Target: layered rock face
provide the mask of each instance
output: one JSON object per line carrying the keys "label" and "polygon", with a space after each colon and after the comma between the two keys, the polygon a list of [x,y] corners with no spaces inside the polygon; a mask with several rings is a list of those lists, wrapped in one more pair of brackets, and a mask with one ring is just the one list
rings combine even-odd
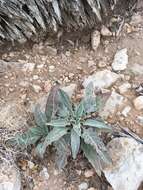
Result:
{"label": "layered rock face", "polygon": [[51,33],[58,32],[59,28],[63,29],[67,31],[80,31],[84,29],[90,29],[96,26],[101,26],[101,23],[106,22],[106,20],[110,18],[114,13],[120,14],[120,10],[122,10],[122,17],[126,11],[130,9],[136,0],[128,0],[130,1],[118,0],[115,1],[111,0],[69,0],[71,1],[65,0],[4,0],[6,1],[0,0],[0,17],[1,15],[0,24],[0,39],[8,41],[18,41],[22,43],[29,39],[47,34],[47,32]]}

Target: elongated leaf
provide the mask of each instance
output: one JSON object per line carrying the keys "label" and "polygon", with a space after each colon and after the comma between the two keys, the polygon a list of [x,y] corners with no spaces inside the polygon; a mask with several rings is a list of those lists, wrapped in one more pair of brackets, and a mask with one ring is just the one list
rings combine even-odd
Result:
{"label": "elongated leaf", "polygon": [[81,146],[82,149],[85,155],[85,156],[94,168],[95,169],[97,174],[100,176],[101,176],[102,166],[100,162],[100,160],[96,151],[92,146],[84,143],[82,143]]}
{"label": "elongated leaf", "polygon": [[81,101],[78,106],[76,112],[75,116],[76,114],[76,120],[81,120],[79,119],[83,116],[84,112],[84,108],[83,101]]}
{"label": "elongated leaf", "polygon": [[66,121],[68,120],[62,119],[58,119],[56,120],[50,120],[52,121],[48,123],[45,125],[56,127],[65,127],[71,124],[68,122]]}
{"label": "elongated leaf", "polygon": [[97,151],[98,150],[97,141],[97,137],[92,129],[85,129],[84,127],[82,137],[84,139],[85,143],[92,145],[96,150]]}
{"label": "elongated leaf", "polygon": [[45,112],[47,118],[47,122],[50,122],[52,118],[54,118],[55,115],[58,109],[59,103],[59,95],[58,93],[59,89],[59,85],[57,85],[53,87],[50,92],[47,100]]}
{"label": "elongated leaf", "polygon": [[17,135],[15,138],[15,140],[19,146],[28,146],[34,144],[41,138],[46,135],[46,132],[42,129],[39,127],[32,127],[34,128],[30,128],[28,131],[21,135]]}
{"label": "elongated leaf", "polygon": [[80,136],[76,133],[74,129],[72,129],[71,132],[71,147],[73,159],[76,159],[77,155],[79,151],[80,145]]}
{"label": "elongated leaf", "polygon": [[82,137],[83,137],[85,143],[89,144],[89,145],[93,146],[93,147],[96,151],[97,153],[104,163],[109,164],[113,163],[112,162],[109,155],[108,154],[107,150],[104,144],[100,138],[101,137],[98,137],[96,133],[91,129],[84,129]]}
{"label": "elongated leaf", "polygon": [[47,132],[48,132],[48,129],[46,125],[47,121],[47,119],[45,113],[42,113],[40,109],[40,105],[37,105],[35,109],[34,116],[35,121],[37,125]]}
{"label": "elongated leaf", "polygon": [[57,141],[66,134],[67,134],[68,128],[53,128],[48,134],[46,137],[43,145],[45,150],[46,150],[47,146],[52,144],[53,142]]}
{"label": "elongated leaf", "polygon": [[73,130],[79,135],[77,136],[81,136],[81,124],[79,123],[74,125],[73,126]]}
{"label": "elongated leaf", "polygon": [[112,131],[112,128],[111,127],[107,125],[103,122],[93,119],[88,119],[82,124],[85,126],[89,126],[94,127],[100,129],[104,129]]}
{"label": "elongated leaf", "polygon": [[94,95],[94,89],[93,82],[90,82],[85,89],[85,93],[84,96],[85,98],[90,97]]}
{"label": "elongated leaf", "polygon": [[68,136],[67,140],[65,137],[67,136],[63,137],[58,141],[54,143],[54,145],[56,149],[56,161],[55,159],[56,164],[58,167],[58,169],[62,169],[66,166],[67,162],[67,158],[69,157],[71,153],[69,148],[69,144],[68,140],[70,139]]}
{"label": "elongated leaf", "polygon": [[84,104],[84,109],[87,114],[95,112],[99,109],[97,109],[96,101],[96,97],[90,96],[88,97],[83,100]]}
{"label": "elongated leaf", "polygon": [[44,146],[43,142],[39,143],[38,144],[36,147],[35,151],[37,155],[41,158],[43,158],[44,154],[46,150]]}
{"label": "elongated leaf", "polygon": [[61,99],[62,102],[72,115],[73,115],[73,113],[72,104],[70,99],[66,92],[62,91],[64,90],[59,89],[59,91]]}

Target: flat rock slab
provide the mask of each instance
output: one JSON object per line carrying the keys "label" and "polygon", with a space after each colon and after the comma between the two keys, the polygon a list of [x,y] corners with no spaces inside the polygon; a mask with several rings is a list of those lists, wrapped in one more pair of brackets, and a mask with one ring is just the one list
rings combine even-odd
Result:
{"label": "flat rock slab", "polygon": [[127,138],[121,137],[123,138],[116,138],[111,141],[108,145],[109,152],[113,161],[113,165],[108,167],[104,169],[104,173],[106,178],[113,188],[115,190],[137,190],[142,182],[143,180],[143,145],[138,143],[138,142],[131,138]]}
{"label": "flat rock slab", "polygon": [[112,67],[114,71],[122,71],[126,69],[127,68],[128,60],[127,49],[125,48],[120,50],[115,54],[114,60],[112,64]]}
{"label": "flat rock slab", "polygon": [[120,106],[122,106],[123,103],[125,99],[123,96],[114,91],[111,93],[111,95],[107,101],[103,109],[100,113],[100,116],[105,119],[106,119],[110,116],[113,116],[117,111]]}
{"label": "flat rock slab", "polygon": [[0,110],[0,125],[3,129],[4,128],[12,130],[20,129],[24,127],[27,127],[27,116],[24,110],[24,108],[20,107],[22,106],[15,102],[8,102],[6,103],[1,105]]}
{"label": "flat rock slab", "polygon": [[89,76],[89,77],[84,80],[83,84],[84,88],[86,88],[88,84],[92,82],[95,88],[99,89],[106,88],[107,88],[113,85],[117,80],[118,78],[119,80],[119,75],[115,73],[110,71],[111,70],[104,69],[106,70],[99,71],[94,74]]}
{"label": "flat rock slab", "polygon": [[21,180],[19,171],[16,167],[16,166],[10,164],[4,163],[0,165],[0,190],[20,190],[21,188]]}

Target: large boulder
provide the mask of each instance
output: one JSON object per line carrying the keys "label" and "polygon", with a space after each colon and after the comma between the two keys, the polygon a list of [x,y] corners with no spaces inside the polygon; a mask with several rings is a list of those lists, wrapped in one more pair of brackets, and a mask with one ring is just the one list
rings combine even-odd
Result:
{"label": "large boulder", "polygon": [[3,163],[1,164],[0,165],[0,190],[21,190],[21,182],[20,173],[16,166],[13,164],[7,163]]}
{"label": "large boulder", "polygon": [[111,141],[108,145],[109,152],[111,156],[113,162],[112,166],[107,167],[104,169],[104,173],[106,178],[113,188],[115,190],[137,190],[143,180],[143,144],[138,143],[138,142],[131,138],[127,138],[123,137],[121,138],[116,138]]}

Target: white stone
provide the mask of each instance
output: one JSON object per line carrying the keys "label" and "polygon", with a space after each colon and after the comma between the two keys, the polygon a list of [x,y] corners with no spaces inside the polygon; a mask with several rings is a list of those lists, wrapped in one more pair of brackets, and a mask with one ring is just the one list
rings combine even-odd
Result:
{"label": "white stone", "polygon": [[93,176],[95,172],[92,170],[86,170],[84,174],[85,177],[88,178],[92,177]]}
{"label": "white stone", "polygon": [[89,76],[89,77],[84,80],[83,85],[85,89],[89,83],[92,82],[93,82],[94,87],[99,89],[106,88],[110,87],[111,86],[116,82],[119,77],[120,76],[115,73],[110,71],[110,70],[104,69],[106,70],[99,71],[94,74]]}
{"label": "white stone", "polygon": [[21,188],[21,183],[20,174],[17,168],[14,166],[10,164],[6,164],[8,163],[4,164],[4,163],[0,165],[0,190],[20,190]]}
{"label": "white stone", "polygon": [[125,117],[127,117],[130,111],[131,111],[131,107],[130,106],[126,106],[122,111],[122,115]]}
{"label": "white stone", "polygon": [[35,63],[25,63],[23,66],[23,71],[26,72],[32,72],[33,71],[35,67]]}
{"label": "white stone", "polygon": [[68,86],[66,86],[61,89],[63,90],[67,93],[69,97],[73,97],[72,96],[74,93],[77,87],[77,85],[75,84],[71,84]]}
{"label": "white stone", "polygon": [[111,95],[107,101],[103,109],[100,113],[100,116],[105,119],[109,117],[107,116],[113,116],[117,111],[120,106],[122,106],[124,99],[124,97],[123,96],[119,94],[114,91],[111,93]]}
{"label": "white stone", "polygon": [[40,173],[40,175],[43,179],[48,180],[50,176],[46,167],[44,167]]}
{"label": "white stone", "polygon": [[138,124],[143,126],[143,116],[137,116],[137,120]]}
{"label": "white stone", "polygon": [[87,190],[88,188],[88,184],[86,182],[82,182],[78,187],[79,190]]}
{"label": "white stone", "polygon": [[36,166],[35,165],[33,162],[29,161],[28,162],[28,166],[31,170],[32,169]]}
{"label": "white stone", "polygon": [[33,75],[33,80],[38,80],[39,78],[39,76],[37,75]]}
{"label": "white stone", "polygon": [[125,83],[120,86],[119,87],[119,92],[122,94],[126,93],[130,88],[131,90],[131,84],[127,82]]}
{"label": "white stone", "polygon": [[93,50],[97,50],[98,46],[99,48],[101,37],[100,32],[96,30],[97,31],[94,31],[91,35],[91,45]]}
{"label": "white stone", "polygon": [[111,141],[108,145],[109,152],[113,162],[113,164],[104,168],[104,172],[105,176],[108,181],[112,186],[114,190],[137,190],[143,180],[143,145],[138,143],[138,142],[131,138],[127,138],[121,137],[123,138],[116,138]]}
{"label": "white stone", "polygon": [[101,29],[101,35],[104,36],[112,36],[112,33],[104,24]]}
{"label": "white stone", "polygon": [[36,93],[38,93],[42,90],[40,86],[38,85],[32,85],[33,89]]}
{"label": "white stone", "polygon": [[140,96],[135,99],[134,100],[133,102],[136,110],[143,110],[143,96]]}
{"label": "white stone", "polygon": [[50,65],[49,68],[49,72],[54,72],[55,70],[55,66],[54,65]]}
{"label": "white stone", "polygon": [[44,64],[39,64],[41,65],[37,65],[37,69],[42,69],[44,66]]}
{"label": "white stone", "polygon": [[114,59],[112,65],[113,70],[116,71],[122,71],[126,69],[127,68],[128,60],[127,49],[125,48],[120,50],[115,54]]}

